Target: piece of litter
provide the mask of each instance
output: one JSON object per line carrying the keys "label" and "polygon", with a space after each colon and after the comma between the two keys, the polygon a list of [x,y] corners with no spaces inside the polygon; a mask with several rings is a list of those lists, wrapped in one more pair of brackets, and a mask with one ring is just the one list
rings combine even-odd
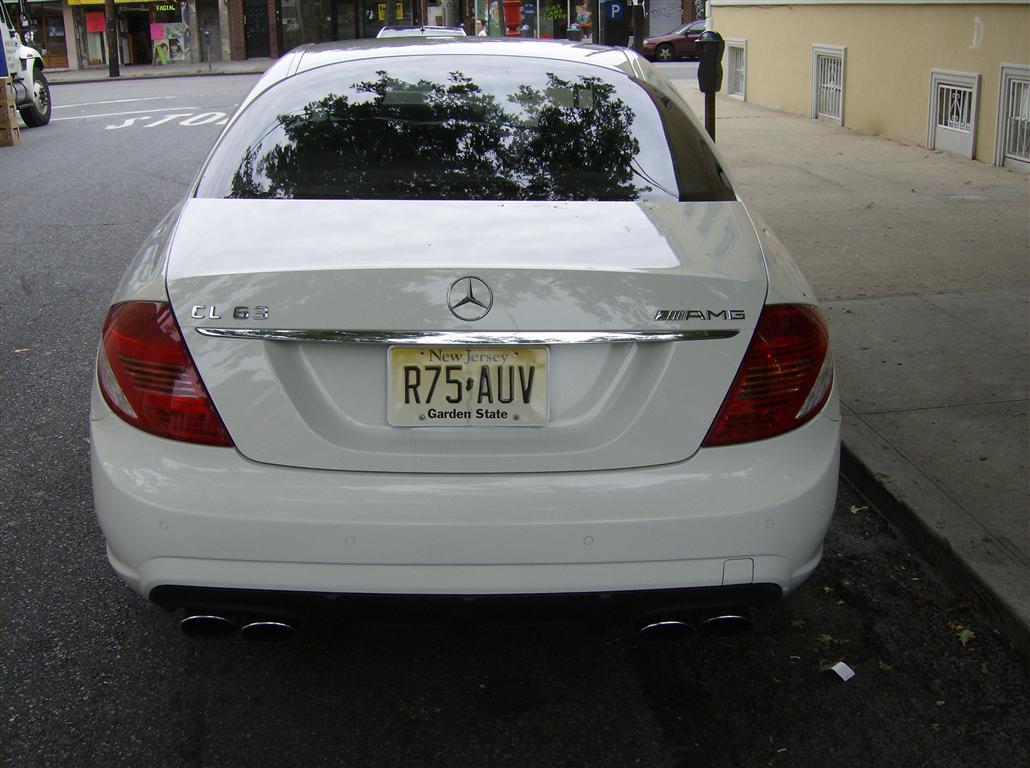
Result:
{"label": "piece of litter", "polygon": [[868,510],[868,506],[852,505],[850,508],[850,512],[853,514],[863,511]]}
{"label": "piece of litter", "polygon": [[845,683],[855,676],[855,671],[842,661],[829,668],[836,673]]}
{"label": "piece of litter", "polygon": [[16,353],[23,353],[29,351],[29,348],[17,348],[13,351]]}

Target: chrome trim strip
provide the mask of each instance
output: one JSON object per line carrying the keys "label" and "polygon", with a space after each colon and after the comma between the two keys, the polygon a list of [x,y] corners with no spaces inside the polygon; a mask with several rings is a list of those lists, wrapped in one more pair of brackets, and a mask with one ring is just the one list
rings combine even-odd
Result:
{"label": "chrome trim strip", "polygon": [[659,343],[733,338],[740,329],[710,330],[598,332],[492,331],[389,331],[299,330],[197,327],[196,332],[211,337],[287,342],[302,342],[428,346],[507,345],[543,345],[609,343]]}

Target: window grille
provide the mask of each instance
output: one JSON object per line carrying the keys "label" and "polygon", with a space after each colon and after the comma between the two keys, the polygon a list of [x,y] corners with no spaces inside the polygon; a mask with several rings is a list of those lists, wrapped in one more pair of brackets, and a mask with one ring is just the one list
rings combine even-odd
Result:
{"label": "window grille", "polygon": [[1009,82],[1007,105],[1007,113],[1005,123],[1005,139],[1004,146],[1005,158],[1030,163],[1030,80],[1025,80],[1013,78]]}
{"label": "window grille", "polygon": [[843,99],[843,63],[841,58],[832,56],[817,55],[817,71],[818,75],[817,96],[817,116],[837,120],[841,119],[841,107]]}
{"label": "window grille", "polygon": [[950,152],[973,160],[976,152],[977,115],[981,74],[973,72],[962,72],[935,68],[930,70],[930,79],[927,148]]}
{"label": "window grille", "polygon": [[937,127],[969,133],[971,130],[973,89],[950,84],[938,84],[938,106]]}
{"label": "window grille", "polygon": [[835,122],[844,125],[845,73],[846,47],[817,44],[812,46],[812,99],[811,116]]}
{"label": "window grille", "polygon": [[746,51],[744,43],[727,41],[728,69],[727,94],[741,99],[745,99]]}

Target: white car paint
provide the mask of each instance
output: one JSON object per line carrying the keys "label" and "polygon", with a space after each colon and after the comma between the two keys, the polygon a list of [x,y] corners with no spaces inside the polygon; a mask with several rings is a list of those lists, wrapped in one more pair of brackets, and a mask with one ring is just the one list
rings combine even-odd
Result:
{"label": "white car paint", "polygon": [[[752,225],[740,203],[667,204],[396,201],[251,201],[198,199],[185,204],[170,249],[167,286],[195,363],[240,452],[265,463],[338,470],[449,472],[533,472],[612,469],[681,461],[697,450],[736,370],[766,296],[765,268]],[[497,306],[474,330],[504,332],[521,330],[606,331],[735,330],[734,338],[666,344],[552,345],[550,371],[551,417],[547,429],[512,431],[504,427],[455,433],[454,440],[392,428],[385,418],[386,349],[370,345],[290,344],[208,337],[192,331],[199,328],[330,329],[464,332],[473,329],[447,311],[448,286],[465,274],[474,274],[492,286]],[[722,312],[737,310],[742,316],[671,323],[654,320],[657,310],[687,307]],[[268,306],[267,320],[233,320],[231,307]],[[343,250],[332,232],[362,231]],[[432,223],[404,230],[391,223],[414,219]],[[691,398],[683,399],[682,382],[690,380]],[[184,310],[200,306],[203,320]],[[518,234],[498,240],[495,232]]]}
{"label": "white car paint", "polygon": [[[841,416],[835,387],[813,420],[775,438],[724,447],[699,447],[747,347],[763,304],[815,304],[811,290],[782,245],[741,203],[560,203],[188,200],[168,214],[129,267],[113,301],[171,301],[190,352],[236,444],[228,449],[189,444],[142,433],[113,413],[94,382],[91,412],[92,464],[96,508],[114,570],[142,595],[164,585],[324,593],[509,594],[622,591],[769,583],[789,592],[817,565],[836,494]],[[205,337],[199,330],[245,326],[217,307],[267,305],[269,329],[464,331],[469,327],[446,311],[447,286],[470,272],[492,282],[499,297],[484,329],[496,331],[649,331],[699,327],[738,331],[722,340],[552,347],[553,423],[539,429],[397,429],[385,422],[385,346],[283,342]],[[573,46],[496,44],[506,55],[585,56],[627,73],[644,73],[667,89],[645,62],[624,52]],[[362,53],[323,47],[291,53],[272,67],[243,104],[299,69]],[[740,305],[744,318],[661,323],[655,310],[697,305],[715,308]],[[513,243],[480,234],[467,223],[486,220],[494,231],[525,233]],[[577,288],[592,300],[538,301],[541,284],[567,299]],[[412,49],[388,45],[367,55],[417,55]],[[367,225],[376,237],[353,237]]]}
{"label": "white car paint", "polygon": [[836,391],[820,415],[800,429],[764,443],[702,450],[692,460],[654,468],[591,472],[466,474],[331,472],[270,466],[245,459],[236,450],[187,445],[142,434],[113,415],[97,392],[93,396],[92,458],[95,499],[113,567],[130,586],[145,595],[162,584],[328,592],[455,594],[510,594],[661,589],[722,586],[727,561],[753,560],[749,582],[777,584],[786,592],[800,584],[817,564],[836,493],[840,420]]}

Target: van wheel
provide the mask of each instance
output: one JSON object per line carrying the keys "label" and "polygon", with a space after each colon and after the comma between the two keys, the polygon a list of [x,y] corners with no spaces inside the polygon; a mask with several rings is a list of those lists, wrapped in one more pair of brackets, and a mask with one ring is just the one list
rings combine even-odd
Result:
{"label": "van wheel", "polygon": [[19,109],[20,115],[28,127],[38,127],[48,124],[51,118],[52,108],[50,91],[48,82],[41,69],[35,69],[31,104]]}

